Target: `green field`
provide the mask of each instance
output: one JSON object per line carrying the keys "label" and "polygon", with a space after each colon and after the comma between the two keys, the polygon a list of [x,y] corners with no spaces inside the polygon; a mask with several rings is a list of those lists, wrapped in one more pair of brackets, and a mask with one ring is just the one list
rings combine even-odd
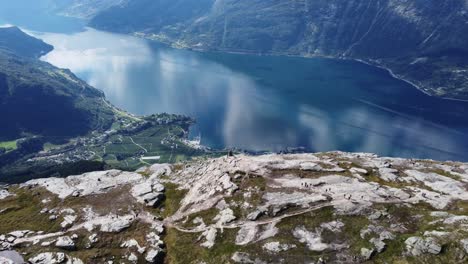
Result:
{"label": "green field", "polygon": [[4,148],[6,151],[10,151],[18,149],[17,148],[17,140],[12,140],[14,141],[8,141],[0,142],[0,148]]}

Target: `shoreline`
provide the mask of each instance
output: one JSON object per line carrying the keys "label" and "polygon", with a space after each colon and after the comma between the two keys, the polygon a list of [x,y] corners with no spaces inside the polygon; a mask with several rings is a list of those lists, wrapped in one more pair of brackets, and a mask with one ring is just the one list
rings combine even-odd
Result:
{"label": "shoreline", "polygon": [[361,59],[348,57],[344,57],[321,55],[307,55],[293,54],[285,52],[271,52],[265,53],[248,51],[236,50],[224,49],[226,50],[218,50],[202,49],[195,47],[179,45],[175,45],[177,42],[169,41],[165,41],[162,39],[157,39],[146,36],[137,32],[129,33],[128,34],[135,37],[143,39],[160,43],[168,46],[175,49],[186,50],[203,53],[211,52],[214,53],[223,53],[244,55],[261,56],[280,56],[300,58],[317,58],[338,60],[345,61],[352,61],[361,63],[384,70],[389,73],[392,78],[402,81],[408,84],[419,91],[428,96],[444,100],[464,102],[468,103],[468,99],[460,99],[456,98],[439,96],[432,94],[425,90],[419,85],[405,78],[395,74],[393,70],[387,67],[376,62],[370,61],[366,61],[365,59]]}

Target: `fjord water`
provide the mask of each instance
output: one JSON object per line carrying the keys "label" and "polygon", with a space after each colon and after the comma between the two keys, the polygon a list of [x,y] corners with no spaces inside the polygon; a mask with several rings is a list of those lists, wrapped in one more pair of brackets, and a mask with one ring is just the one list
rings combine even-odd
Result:
{"label": "fjord water", "polygon": [[201,135],[202,144],[215,148],[233,147],[255,151],[279,151],[291,147],[303,147],[310,151],[325,151],[336,150],[375,153],[388,156],[460,160],[468,161],[468,103],[429,97],[403,81],[392,78],[388,72],[356,62],[316,58],[312,59],[275,56],[261,56],[219,53],[204,53],[170,48],[160,44],[129,36],[102,32],[89,28],[77,33],[52,33],[34,32],[36,36],[55,46],[55,50],[42,59],[59,67],[68,68],[95,87],[102,89],[113,104],[134,114],[142,115],[163,112],[183,114],[194,117],[198,122],[191,132],[192,136]]}

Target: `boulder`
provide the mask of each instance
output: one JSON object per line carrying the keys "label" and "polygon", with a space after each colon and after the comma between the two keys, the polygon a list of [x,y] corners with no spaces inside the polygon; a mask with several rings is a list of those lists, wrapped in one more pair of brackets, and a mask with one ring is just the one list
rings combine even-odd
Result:
{"label": "boulder", "polygon": [[249,220],[254,221],[256,221],[259,217],[263,215],[268,211],[266,207],[260,207],[258,208],[252,212],[248,214],[246,218]]}
{"label": "boulder", "polygon": [[280,242],[274,241],[276,242],[271,242],[265,243],[262,247],[263,249],[268,251],[272,253],[278,253],[284,251],[286,251],[292,248],[293,248],[297,247],[295,245],[281,244]]}
{"label": "boulder", "polygon": [[[63,228],[67,228],[72,226],[74,223],[77,217],[76,215],[68,215],[64,216],[64,219],[62,223],[61,222],[61,227]],[[49,218],[50,220],[50,217]]]}
{"label": "boulder", "polygon": [[6,190],[0,189],[0,200],[2,200],[10,196],[12,196],[12,194],[11,194]]}
{"label": "boulder", "polygon": [[306,244],[308,248],[312,251],[321,252],[329,248],[329,244],[323,243],[321,238],[321,234],[317,232],[313,232],[309,231],[302,226],[303,227],[296,227],[293,231],[293,236],[297,238],[300,242]]}
{"label": "boulder", "polygon": [[322,223],[320,226],[325,229],[328,229],[329,231],[337,233],[337,232],[341,232],[342,228],[344,227],[344,223],[343,223],[339,221],[330,221],[332,222]]}
{"label": "boulder", "polygon": [[125,216],[117,217],[113,219],[107,219],[110,221],[104,221],[101,225],[101,226],[100,230],[103,232],[112,233],[116,232],[120,232],[127,228],[131,226],[135,219],[133,216],[129,215]]}
{"label": "boulder", "polygon": [[29,262],[33,264],[58,264],[63,263],[66,259],[66,255],[63,253],[57,253],[48,252],[44,253],[41,253],[34,257],[29,259]]}
{"label": "boulder", "polygon": [[211,248],[214,246],[217,233],[217,229],[213,227],[210,227],[210,228],[203,232],[201,236],[207,238],[205,239],[207,240],[200,245],[207,248]]}
{"label": "boulder", "polygon": [[149,250],[145,257],[145,260],[149,263],[158,263],[162,258],[164,253],[162,250],[158,248],[154,248],[154,249]]}
{"label": "boulder", "polygon": [[55,244],[58,247],[64,249],[71,250],[75,249],[75,243],[72,239],[71,237],[67,236],[63,236],[58,238]]}
{"label": "boulder", "polygon": [[386,243],[381,240],[382,239],[372,238],[370,241],[374,246],[378,253],[380,253],[384,251],[386,247]]}
{"label": "boulder", "polygon": [[246,245],[252,242],[256,237],[258,232],[258,228],[257,225],[243,225],[239,230],[236,237],[235,244],[238,245]]}
{"label": "boulder", "polygon": [[127,259],[132,263],[136,263],[138,262],[138,258],[134,253],[130,253],[130,255],[128,255]]}
{"label": "boulder", "polygon": [[221,226],[230,222],[234,221],[236,218],[232,209],[228,208],[225,209],[219,212],[219,214],[215,216],[213,220],[216,221],[216,225]]}
{"label": "boulder", "polygon": [[466,239],[464,239],[460,241],[461,245],[466,253],[468,254],[468,238]]}
{"label": "boulder", "polygon": [[405,242],[406,248],[411,255],[416,256],[417,256],[428,253],[436,255],[440,253],[442,249],[441,245],[438,244],[436,240],[431,237],[426,238],[416,237],[409,237]]}
{"label": "boulder", "polygon": [[366,260],[370,260],[374,254],[375,252],[375,250],[373,249],[361,248],[361,256]]}
{"label": "boulder", "polygon": [[134,196],[137,201],[151,207],[157,206],[164,198],[164,194],[163,193],[165,189],[163,185],[159,183],[155,183],[149,180],[142,183],[138,184],[133,187],[132,186],[131,194]]}

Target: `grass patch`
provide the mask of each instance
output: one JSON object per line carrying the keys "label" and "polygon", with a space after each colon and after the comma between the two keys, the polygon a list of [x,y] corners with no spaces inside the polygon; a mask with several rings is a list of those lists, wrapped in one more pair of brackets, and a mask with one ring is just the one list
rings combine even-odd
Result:
{"label": "grass patch", "polygon": [[14,141],[8,141],[0,142],[0,148],[4,148],[7,152],[11,151],[16,150],[18,146],[17,145],[17,140],[12,140]]}
{"label": "grass patch", "polygon": [[182,264],[199,263],[203,261],[209,264],[230,263],[232,255],[237,251],[239,251],[243,248],[234,244],[236,234],[238,230],[236,229],[226,229],[221,233],[219,229],[218,231],[215,245],[210,249],[205,248],[198,245],[205,240],[197,241],[200,234],[184,233],[178,231],[174,229],[168,229],[165,240],[167,248],[167,253],[165,263],[178,264]]}
{"label": "grass patch", "polygon": [[[0,201],[0,208],[8,209],[6,211],[0,214],[0,234],[5,234],[14,231],[21,230],[44,231],[50,233],[60,231],[60,219],[53,221],[49,220],[49,214],[42,214],[39,212],[43,209],[41,200],[45,197],[40,194],[46,191],[36,190],[30,190],[22,188],[19,188],[13,191],[17,195]],[[49,206],[53,205],[53,201],[46,205]]]}
{"label": "grass patch", "polygon": [[178,189],[178,185],[171,183],[166,183],[164,184],[165,188],[165,194],[166,196],[164,204],[164,210],[162,213],[162,217],[166,218],[176,213],[180,206],[180,203],[187,193],[187,190],[180,190]]}

